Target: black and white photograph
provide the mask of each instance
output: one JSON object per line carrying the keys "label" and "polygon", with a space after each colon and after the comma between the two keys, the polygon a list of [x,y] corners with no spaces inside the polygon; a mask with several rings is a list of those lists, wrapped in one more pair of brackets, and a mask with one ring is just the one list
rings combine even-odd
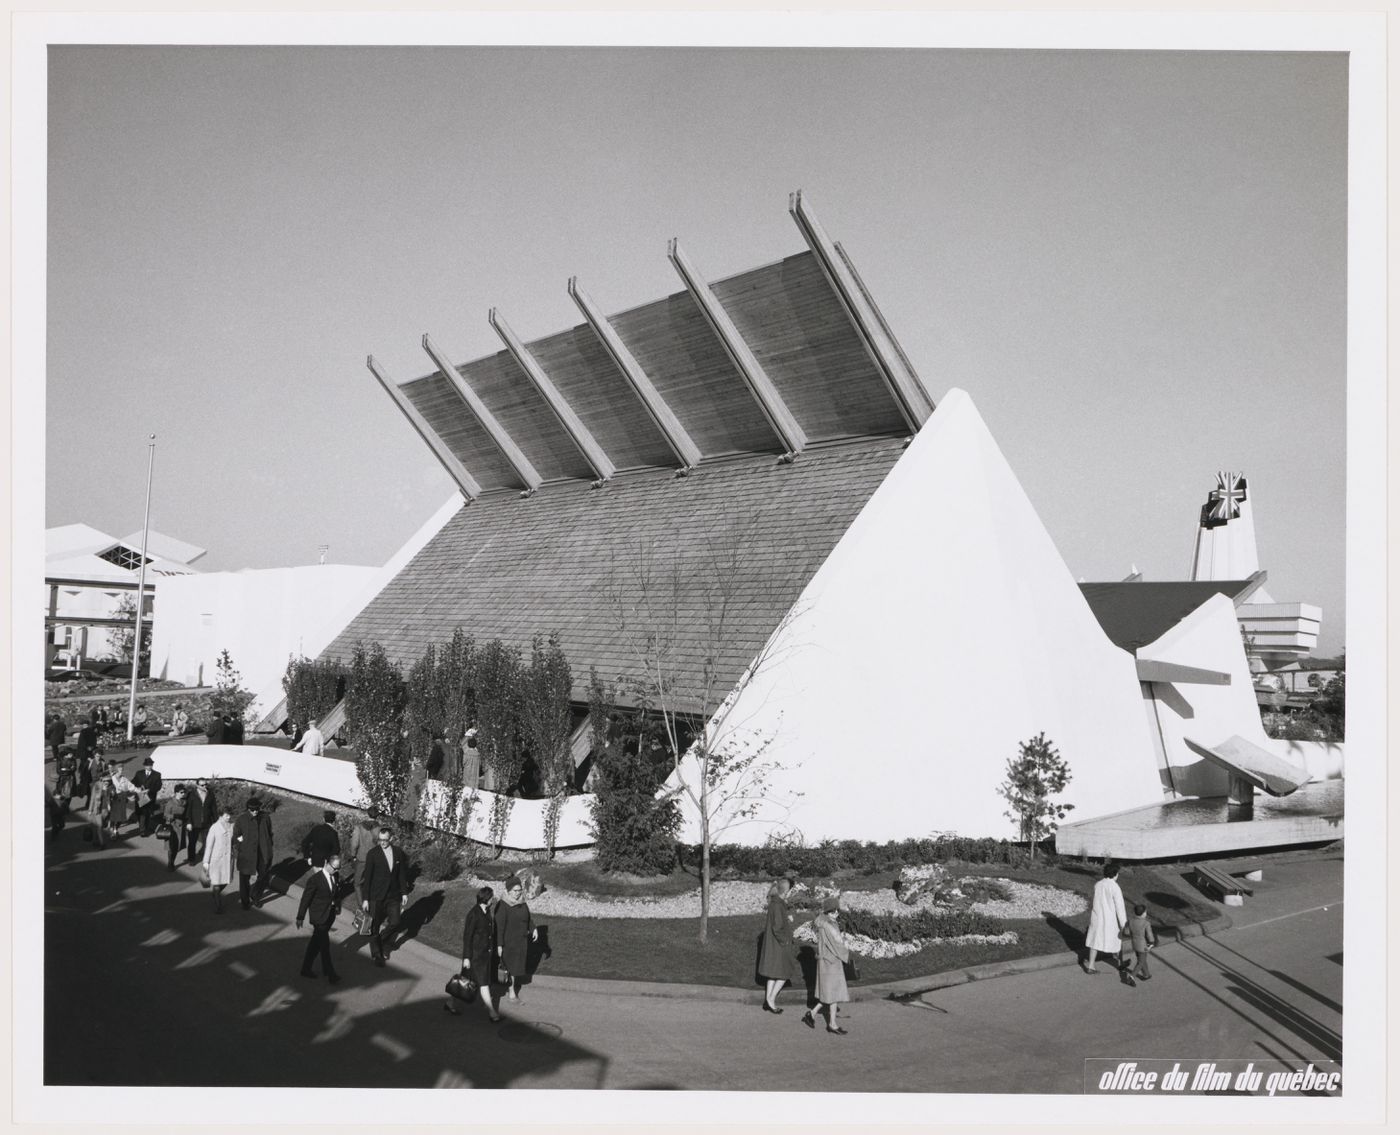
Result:
{"label": "black and white photograph", "polygon": [[90,1122],[139,1122],[201,1100],[194,1123],[581,1122],[1370,1122],[1383,1116],[1385,863],[1384,17],[1355,15],[817,14],[31,15],[14,28],[13,780],[16,1119],[35,1123],[81,1101]]}

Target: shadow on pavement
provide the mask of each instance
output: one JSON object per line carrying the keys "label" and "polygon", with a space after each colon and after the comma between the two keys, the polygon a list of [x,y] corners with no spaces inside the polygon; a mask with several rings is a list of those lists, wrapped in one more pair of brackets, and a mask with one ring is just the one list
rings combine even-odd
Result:
{"label": "shadow on pavement", "polygon": [[130,1086],[511,1087],[537,1076],[559,1084],[558,1070],[576,1064],[567,1087],[602,1087],[608,1059],[565,1038],[558,1026],[517,1013],[495,1026],[483,1014],[454,1017],[442,1011],[441,976],[412,965],[376,968],[341,928],[332,934],[332,949],[342,984],[298,976],[309,932],[292,929],[290,898],[269,898],[282,917],[260,908],[244,912],[227,893],[220,916],[190,870],[171,874],[142,848],[95,849],[75,838],[46,846],[45,985],[45,1084]]}

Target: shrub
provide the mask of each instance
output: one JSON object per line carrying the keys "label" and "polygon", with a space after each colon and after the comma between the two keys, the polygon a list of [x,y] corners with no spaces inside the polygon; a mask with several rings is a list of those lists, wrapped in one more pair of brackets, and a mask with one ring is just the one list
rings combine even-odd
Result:
{"label": "shrub", "polygon": [[346,680],[346,667],[337,659],[303,659],[290,659],[281,683],[286,695],[288,720],[304,725],[311,720],[322,720],[344,695]]}
{"label": "shrub", "polygon": [[595,767],[595,792],[591,807],[591,827],[595,842],[595,861],[600,870],[648,875],[669,874],[676,866],[676,838],[682,819],[678,804],[672,796],[658,797],[666,769],[654,759],[653,743],[663,734],[663,725],[638,709],[627,711],[612,709],[613,695],[605,693],[595,671],[590,678],[590,711]]}
{"label": "shrub", "polygon": [[905,943],[920,939],[945,938],[971,934],[994,935],[1002,933],[1005,927],[991,916],[968,910],[943,910],[924,908],[912,914],[892,914],[853,910],[841,912],[841,926],[844,931],[883,941]]}
{"label": "shrub", "polygon": [[457,848],[449,837],[426,840],[409,854],[422,876],[431,882],[444,882],[455,878],[461,873],[462,861]]}
{"label": "shrub", "polygon": [[[852,841],[828,841],[810,848],[786,846],[752,847],[733,845],[716,845],[711,848],[711,863],[717,877],[776,877],[789,869],[803,877],[824,877],[840,871],[854,871],[868,875],[895,871],[904,866],[951,862],[1021,866],[1030,862],[1027,848],[1003,839],[945,836],[935,839],[915,839],[880,843]],[[680,859],[687,864],[699,862],[700,846],[690,845],[680,848]]]}
{"label": "shrub", "polygon": [[236,721],[243,721],[248,710],[256,695],[242,686],[241,675],[234,665],[228,650],[224,649],[220,653],[217,663],[217,675],[215,688],[209,696],[209,706],[211,714],[226,715]]}
{"label": "shrub", "polygon": [[411,769],[402,733],[405,697],[404,682],[398,666],[389,660],[381,645],[357,643],[352,655],[346,705],[346,724],[352,743],[360,754],[356,764],[359,780],[368,801],[389,816],[397,815],[410,779]]}

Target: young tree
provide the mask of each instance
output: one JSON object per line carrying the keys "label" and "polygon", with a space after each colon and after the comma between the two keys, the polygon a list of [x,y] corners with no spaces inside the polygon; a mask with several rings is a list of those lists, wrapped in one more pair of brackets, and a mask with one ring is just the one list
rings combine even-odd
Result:
{"label": "young tree", "polygon": [[[789,555],[779,564],[757,552],[756,521],[734,522],[697,541],[676,531],[643,540],[622,559],[615,558],[604,592],[637,670],[621,679],[625,696],[661,721],[671,766],[670,792],[690,806],[698,823],[701,851],[701,909],[698,940],[707,942],[711,891],[710,849],[734,824],[757,819],[767,798],[770,777],[783,766],[767,755],[774,738],[756,735],[731,713],[741,693],[782,654],[793,648],[787,631],[798,610],[793,604],[805,580],[802,557]],[[752,637],[749,623],[755,609],[786,612],[746,666],[735,666],[736,644]]]}
{"label": "young tree", "polygon": [[502,850],[504,833],[512,801],[510,794],[517,786],[526,758],[521,736],[520,706],[523,668],[519,651],[508,647],[498,639],[487,643],[477,654],[475,669],[478,749],[496,795],[493,805],[490,827],[491,839],[497,855]]}
{"label": "young tree", "polygon": [[286,701],[287,714],[290,720],[304,724],[312,720],[321,720],[333,709],[344,695],[347,675],[344,665],[337,659],[321,659],[291,658],[282,680]]}
{"label": "young tree", "polygon": [[[114,628],[111,634],[112,648],[118,661],[130,664],[133,660],[133,647],[135,640],[136,598],[134,593],[126,593],[117,603],[112,617],[128,620],[130,627]],[[150,604],[148,602],[142,614],[140,658],[137,672],[149,674],[152,631]]]}
{"label": "young tree", "polygon": [[560,812],[571,782],[573,766],[570,744],[572,729],[571,693],[572,673],[556,633],[546,638],[538,634],[533,638],[530,664],[522,671],[521,721],[530,752],[539,770],[542,788],[549,801],[545,818],[545,835],[548,854],[552,857]]}
{"label": "young tree", "polygon": [[1036,857],[1038,843],[1047,835],[1055,830],[1074,805],[1056,802],[1050,797],[1063,791],[1072,778],[1067,762],[1041,732],[1030,740],[1020,744],[1018,755],[1008,760],[1006,780],[998,790],[1011,806],[1005,816],[1018,825],[1021,840],[1029,842],[1032,859]]}
{"label": "young tree", "polygon": [[216,663],[216,685],[209,698],[211,712],[220,716],[226,715],[235,720],[242,721],[250,704],[257,696],[242,686],[241,675],[232,662],[228,649],[223,649]]}
{"label": "young tree", "polygon": [[411,778],[412,768],[403,732],[405,693],[404,681],[399,667],[389,659],[379,642],[367,646],[361,641],[353,649],[346,695],[346,725],[351,744],[358,750],[356,769],[367,803],[390,817],[398,814]]}

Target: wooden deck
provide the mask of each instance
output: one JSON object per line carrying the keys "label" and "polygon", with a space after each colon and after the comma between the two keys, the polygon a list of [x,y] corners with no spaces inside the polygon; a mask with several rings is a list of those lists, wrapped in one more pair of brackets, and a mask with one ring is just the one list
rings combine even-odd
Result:
{"label": "wooden deck", "polygon": [[1256,796],[1253,819],[1231,820],[1226,797],[1180,799],[1059,827],[1055,837],[1058,854],[1133,860],[1162,859],[1329,841],[1344,838],[1344,780],[1314,782],[1285,797]]}

